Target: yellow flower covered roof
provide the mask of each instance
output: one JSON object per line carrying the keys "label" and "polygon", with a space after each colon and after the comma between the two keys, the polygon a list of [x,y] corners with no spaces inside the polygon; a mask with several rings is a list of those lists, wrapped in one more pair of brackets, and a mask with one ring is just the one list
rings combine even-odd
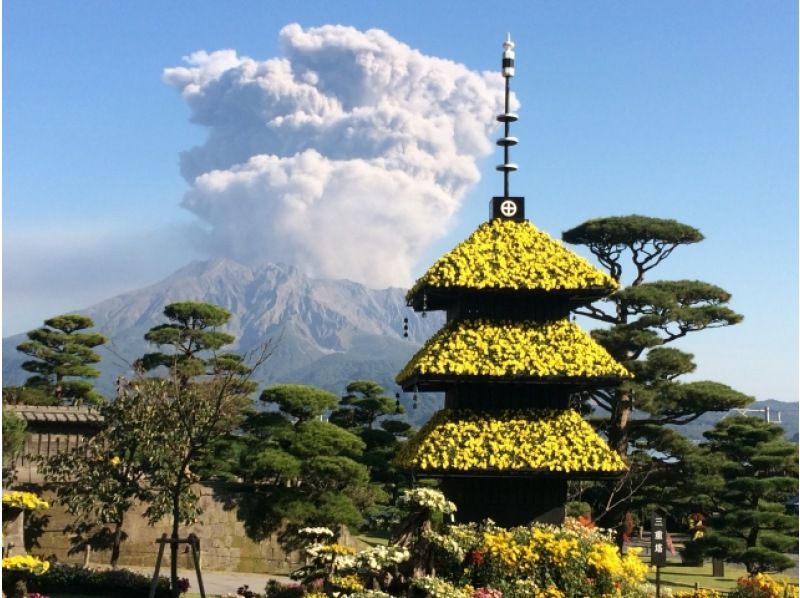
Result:
{"label": "yellow flower covered roof", "polygon": [[619,286],[613,278],[593,266],[585,259],[566,248],[559,242],[527,221],[518,222],[500,219],[495,219],[481,225],[473,234],[454,249],[437,260],[431,267],[414,285],[406,295],[409,300],[423,288],[448,288],[512,290],[538,290],[543,291],[589,289],[604,289],[609,293]]}
{"label": "yellow flower covered roof", "polygon": [[436,413],[432,418],[398,453],[395,461],[401,467],[423,471],[455,471],[479,473],[529,471],[575,473],[620,472],[626,469],[625,463],[574,410],[513,410],[495,412],[445,409]]}
{"label": "yellow flower covered roof", "polygon": [[517,377],[549,379],[554,378],[608,378],[631,377],[630,373],[610,356],[608,352],[575,324],[566,320],[543,322],[526,321],[516,322],[480,319],[451,322],[429,339],[396,377],[399,385],[413,378],[449,378],[463,376]]}

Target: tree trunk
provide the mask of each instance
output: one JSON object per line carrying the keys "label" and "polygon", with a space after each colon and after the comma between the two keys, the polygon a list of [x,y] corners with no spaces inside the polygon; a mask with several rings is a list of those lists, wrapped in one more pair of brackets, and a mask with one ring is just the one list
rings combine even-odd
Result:
{"label": "tree trunk", "polygon": [[115,524],[110,564],[112,569],[116,569],[118,562],[120,554],[120,549],[122,534],[122,529],[123,521],[121,520]]}
{"label": "tree trunk", "polygon": [[628,449],[628,433],[627,429],[630,410],[630,395],[621,391],[617,391],[612,411],[610,415],[608,430],[608,443],[610,448],[616,452],[624,459],[626,458]]}
{"label": "tree trunk", "polygon": [[176,492],[173,497],[173,519],[171,540],[170,547],[170,582],[171,594],[173,598],[179,598],[180,592],[178,584],[177,568],[178,554],[179,525],[180,515],[179,504],[180,492]]}

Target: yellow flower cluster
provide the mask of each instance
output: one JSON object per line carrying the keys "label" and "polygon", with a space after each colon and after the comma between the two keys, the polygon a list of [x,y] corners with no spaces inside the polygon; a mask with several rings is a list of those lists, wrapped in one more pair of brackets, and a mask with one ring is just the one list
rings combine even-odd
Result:
{"label": "yellow flower cluster", "polygon": [[638,551],[633,550],[624,556],[620,555],[616,546],[607,538],[596,532],[590,536],[580,535],[562,527],[534,525],[528,528],[499,529],[484,531],[481,548],[491,560],[499,565],[505,575],[521,578],[535,577],[537,573],[546,570],[552,573],[576,567],[583,570],[588,565],[594,577],[601,576],[607,580],[633,587],[646,581],[647,565],[639,559]]}
{"label": "yellow flower cluster", "polygon": [[321,545],[318,549],[318,553],[323,554],[346,555],[353,555],[356,551],[352,548],[348,546],[336,543],[331,544]]}
{"label": "yellow flower cluster", "polygon": [[26,510],[35,510],[48,508],[50,503],[40,498],[35,493],[20,491],[11,491],[13,492],[4,493],[2,497],[2,504],[7,507],[20,508]]}
{"label": "yellow flower cluster", "polygon": [[763,573],[758,573],[751,577],[744,576],[737,579],[737,595],[758,598],[798,598],[798,587],[785,582],[781,582]]}
{"label": "yellow flower cluster", "polygon": [[330,584],[339,589],[352,592],[365,589],[358,575],[354,574],[340,576],[338,575],[331,575],[328,580]]}
{"label": "yellow flower cluster", "polygon": [[559,242],[527,221],[521,222],[496,219],[482,225],[467,239],[450,252],[443,256],[419,279],[408,293],[408,299],[425,286],[436,287],[455,287],[475,289],[507,289],[552,290],[602,288],[611,292],[619,286],[615,280],[593,266],[585,259],[566,248]]}
{"label": "yellow flower cluster", "polygon": [[426,342],[397,376],[398,383],[402,383],[415,375],[523,376],[540,378],[555,377],[631,377],[630,373],[610,356],[608,352],[575,324],[566,320],[543,322],[526,321],[518,322],[478,319],[452,322],[444,327]]}
{"label": "yellow flower cluster", "polygon": [[626,470],[626,466],[618,454],[610,450],[588,423],[574,410],[471,411],[467,410],[454,411],[445,409],[436,413],[414,438],[402,447],[396,458],[397,464],[408,469],[431,470],[484,471],[489,470],[541,470],[553,472],[614,472]]}
{"label": "yellow flower cluster", "polygon": [[35,556],[26,554],[8,557],[2,559],[2,569],[10,571],[27,571],[34,575],[40,575],[48,571],[50,567],[50,563],[46,560],[42,560]]}
{"label": "yellow flower cluster", "polygon": [[602,572],[614,577],[622,575],[624,570],[622,562],[617,547],[610,544],[602,543],[598,543],[593,546],[587,557],[588,564],[593,567],[596,573]]}
{"label": "yellow flower cluster", "polygon": [[539,562],[547,562],[550,566],[562,567],[569,561],[581,557],[581,552],[578,539],[573,537],[559,536],[552,531],[537,528],[533,528],[527,542],[518,542],[511,532],[504,530],[484,533],[483,544],[487,553],[494,557],[509,571],[513,571],[519,575],[531,575]]}

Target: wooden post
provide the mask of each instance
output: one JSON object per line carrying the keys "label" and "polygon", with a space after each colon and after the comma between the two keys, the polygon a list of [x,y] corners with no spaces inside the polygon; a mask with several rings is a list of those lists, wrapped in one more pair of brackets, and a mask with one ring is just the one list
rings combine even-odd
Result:
{"label": "wooden post", "polygon": [[655,598],[661,598],[661,585],[660,576],[661,566],[656,565],[656,591]]}
{"label": "wooden post", "polygon": [[192,551],[192,555],[201,598],[206,598],[201,572],[200,561],[200,545],[199,538],[193,533],[188,536],[187,540]]}
{"label": "wooden post", "polygon": [[160,544],[155,567],[150,589],[149,598],[155,598],[161,562],[162,562],[165,545],[168,541],[167,533],[164,533],[159,540],[155,541]]}

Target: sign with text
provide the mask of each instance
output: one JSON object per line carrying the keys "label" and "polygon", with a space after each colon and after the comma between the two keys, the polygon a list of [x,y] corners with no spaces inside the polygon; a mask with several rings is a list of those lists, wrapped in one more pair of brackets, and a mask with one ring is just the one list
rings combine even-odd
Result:
{"label": "sign with text", "polygon": [[666,530],[665,519],[663,515],[655,513],[652,515],[651,528],[651,541],[650,545],[651,565],[658,566],[664,566],[666,563]]}

